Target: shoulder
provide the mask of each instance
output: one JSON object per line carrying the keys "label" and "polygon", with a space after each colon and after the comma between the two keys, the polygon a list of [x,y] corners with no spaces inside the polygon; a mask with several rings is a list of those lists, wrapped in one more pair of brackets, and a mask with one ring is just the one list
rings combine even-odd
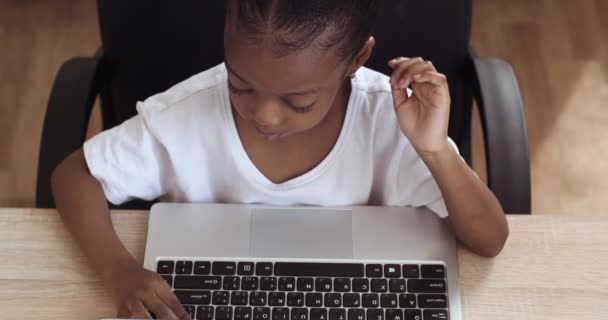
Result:
{"label": "shoulder", "polygon": [[166,91],[152,96],[137,104],[137,111],[150,131],[157,137],[168,134],[168,131],[176,131],[175,135],[188,129],[211,129],[219,124],[225,115],[225,105],[227,104],[225,88],[226,76],[226,70],[224,64],[220,65],[197,74],[177,84]]}
{"label": "shoulder", "polygon": [[223,86],[226,80],[226,70],[223,63],[215,67],[199,73],[177,84],[163,92],[152,96],[137,104],[137,111],[147,121],[153,121],[165,117],[169,117],[182,114],[187,115],[195,109],[199,110],[203,109],[206,112],[224,103],[222,94]]}
{"label": "shoulder", "polygon": [[397,147],[403,147],[410,144],[400,129],[395,113],[393,104],[391,87],[389,81],[389,77],[381,73],[367,68],[363,67],[356,73],[352,83],[352,94],[357,95],[357,101],[360,125],[369,128],[369,133],[373,140],[373,144],[376,155],[389,153]]}

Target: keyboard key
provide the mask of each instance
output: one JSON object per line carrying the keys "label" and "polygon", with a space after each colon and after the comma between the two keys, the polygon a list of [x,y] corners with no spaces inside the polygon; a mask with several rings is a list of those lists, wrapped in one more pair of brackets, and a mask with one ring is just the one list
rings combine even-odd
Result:
{"label": "keyboard key", "polygon": [[430,308],[434,309],[435,308],[447,308],[447,299],[446,295],[440,294],[419,294],[418,297],[418,304],[420,308],[424,308],[425,309]]}
{"label": "keyboard key", "polygon": [[271,309],[267,307],[255,307],[253,310],[253,320],[270,320]]}
{"label": "keyboard key", "polygon": [[346,320],[346,309],[341,309],[331,308],[333,309],[329,309],[329,320]]}
{"label": "keyboard key", "polygon": [[251,307],[236,307],[234,311],[234,320],[251,320],[252,318],[252,311]]}
{"label": "keyboard key", "polygon": [[403,265],[402,269],[403,277],[406,278],[418,278],[419,276],[419,269],[418,265],[410,264],[406,265]]}
{"label": "keyboard key", "polygon": [[194,318],[195,317],[196,307],[192,305],[184,305],[184,307],[187,312],[190,316],[192,318]]}
{"label": "keyboard key", "polygon": [[402,310],[398,309],[387,309],[385,313],[385,319],[388,320],[403,320],[403,314]]}
{"label": "keyboard key", "polygon": [[240,288],[240,279],[239,277],[226,276],[223,280],[223,290],[239,290]]}
{"label": "keyboard key", "polygon": [[[396,294],[382,294],[380,297],[380,303],[381,307],[386,308],[397,308],[398,306],[398,298]],[[388,320],[388,316],[387,315],[387,320]]]}
{"label": "keyboard key", "polygon": [[389,282],[389,291],[391,292],[398,293],[402,293],[406,292],[406,281],[403,279],[390,279]]}
{"label": "keyboard key", "polygon": [[399,304],[400,308],[416,308],[417,305],[416,300],[416,295],[412,294],[400,294],[399,297]]}
{"label": "keyboard key", "polygon": [[158,261],[157,266],[157,273],[162,274],[172,274],[174,270],[174,263],[175,262],[171,261],[161,260],[163,261]]}
{"label": "keyboard key", "polygon": [[308,320],[308,309],[304,308],[292,308],[291,311],[291,315],[290,320]]}
{"label": "keyboard key", "polygon": [[167,275],[161,275],[162,278],[167,282],[170,287],[174,286],[173,285],[173,276]]}
{"label": "keyboard key", "polygon": [[324,303],[325,307],[337,308],[342,306],[341,295],[338,293],[326,293],[324,296]]}
{"label": "keyboard key", "polygon": [[231,320],[232,318],[232,314],[233,308],[228,306],[220,306],[216,308],[215,319],[218,320]]}
{"label": "keyboard key", "polygon": [[277,289],[277,278],[273,277],[262,277],[260,280],[260,290],[269,291],[273,291]]}
{"label": "keyboard key", "polygon": [[371,284],[371,288],[372,292],[387,292],[388,290],[388,284],[386,279],[372,279]]}
{"label": "keyboard key", "polygon": [[286,302],[285,293],[283,292],[270,292],[268,296],[268,304],[271,306],[285,306]]}
{"label": "keyboard key", "polygon": [[[248,295],[248,293],[244,291],[233,291],[231,294],[231,300],[230,304],[233,305],[247,305]],[[236,312],[235,315],[236,317]]]}
{"label": "keyboard key", "polygon": [[289,320],[289,308],[283,307],[272,308],[272,320]]}
{"label": "keyboard key", "polygon": [[310,311],[310,320],[328,320],[327,315],[327,309],[323,308],[311,308]]}
{"label": "keyboard key", "polygon": [[174,289],[196,289],[213,290],[217,290],[221,288],[221,277],[211,276],[176,276],[174,280]]}
{"label": "keyboard key", "polygon": [[421,268],[421,272],[422,278],[445,278],[445,269],[443,265],[422,265]]}
{"label": "keyboard key", "polygon": [[196,319],[199,320],[213,320],[214,316],[214,307],[210,306],[198,306],[197,308],[196,315]]}
{"label": "keyboard key", "polygon": [[369,279],[353,279],[352,282],[352,290],[355,292],[368,292],[369,290],[369,286],[370,284]]}
{"label": "keyboard key", "polygon": [[346,278],[335,278],[334,281],[334,290],[337,292],[350,292],[351,288],[351,283],[350,279]]}
{"label": "keyboard key", "polygon": [[304,293],[298,292],[289,292],[287,295],[287,305],[291,307],[300,307],[304,306]]}
{"label": "keyboard key", "polygon": [[363,277],[364,275],[363,264],[349,263],[310,263],[288,262],[277,262],[274,266],[275,275],[280,276],[293,276],[310,277],[314,276],[319,277]]}
{"label": "keyboard key", "polygon": [[361,305],[361,299],[360,294],[354,293],[345,293],[343,296],[343,303],[344,307],[355,308],[359,308]]}
{"label": "keyboard key", "polygon": [[332,291],[332,280],[329,278],[317,278],[315,281],[315,290],[319,292],[328,292]]}
{"label": "keyboard key", "polygon": [[366,275],[368,278],[375,277],[382,277],[382,265],[378,264],[370,264],[366,265]]}
{"label": "keyboard key", "polygon": [[176,264],[176,271],[175,269],[176,274],[191,274],[192,272],[192,267],[193,265],[192,261],[178,261]]}
{"label": "keyboard key", "polygon": [[319,307],[323,306],[323,297],[322,293],[307,293],[306,296],[306,306],[309,307]]}
{"label": "keyboard key", "polygon": [[267,303],[267,293],[265,292],[255,291],[257,292],[251,292],[250,295],[250,305],[255,306],[265,306]]}
{"label": "keyboard key", "polygon": [[213,305],[228,305],[230,300],[230,293],[227,291],[214,291],[213,294],[212,301]]}
{"label": "keyboard key", "polygon": [[247,290],[254,291],[258,290],[259,284],[259,279],[256,277],[243,277],[241,281],[241,289],[243,290]]}
{"label": "keyboard key", "polygon": [[362,300],[363,302],[363,307],[368,308],[375,308],[379,307],[379,295],[377,294],[363,294]]}
{"label": "keyboard key", "polygon": [[365,320],[365,310],[363,309],[349,309],[347,313],[347,319],[350,320]]}
{"label": "keyboard key", "polygon": [[238,275],[253,275],[254,273],[254,263],[252,262],[239,262],[238,265],[238,269],[237,271]]}
{"label": "keyboard key", "polygon": [[215,275],[235,275],[236,273],[236,263],[234,262],[217,262],[217,261],[212,263],[212,273]]}
{"label": "keyboard key", "polygon": [[428,310],[424,310],[423,314],[424,316],[424,320],[447,320],[448,318],[448,314],[446,310],[440,310],[426,309]]}
{"label": "keyboard key", "polygon": [[201,275],[209,275],[210,273],[211,267],[211,263],[207,261],[198,261],[194,263],[194,274]]}
{"label": "keyboard key", "polygon": [[388,278],[397,278],[401,277],[401,268],[399,265],[395,264],[388,264],[384,266],[384,276]]}
{"label": "keyboard key", "polygon": [[261,276],[269,276],[273,274],[273,267],[272,263],[268,262],[258,262],[255,267],[256,275]]}
{"label": "keyboard key", "polygon": [[297,290],[299,291],[303,291],[307,292],[315,290],[314,289],[314,279],[312,278],[298,278],[297,283]]}
{"label": "keyboard key", "polygon": [[295,278],[289,277],[280,277],[278,280],[278,289],[281,291],[294,291],[295,289]]}
{"label": "keyboard key", "polygon": [[384,311],[381,309],[367,309],[367,320],[384,320]]}
{"label": "keyboard key", "polygon": [[404,320],[422,320],[422,314],[421,310],[417,309],[406,309],[404,313]]}
{"label": "keyboard key", "polygon": [[446,293],[446,288],[445,281],[437,279],[438,280],[432,279],[412,279],[408,281],[408,291],[412,293]]}
{"label": "keyboard key", "polygon": [[206,305],[211,303],[211,291],[191,290],[175,290],[174,293],[175,295],[182,304]]}

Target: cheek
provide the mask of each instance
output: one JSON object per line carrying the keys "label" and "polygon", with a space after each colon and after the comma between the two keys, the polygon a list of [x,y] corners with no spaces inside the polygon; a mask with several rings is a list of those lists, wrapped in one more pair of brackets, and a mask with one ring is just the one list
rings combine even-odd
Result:
{"label": "cheek", "polygon": [[251,107],[252,103],[250,98],[249,100],[247,97],[230,94],[230,101],[232,106],[237,112],[240,116],[247,119],[251,118]]}

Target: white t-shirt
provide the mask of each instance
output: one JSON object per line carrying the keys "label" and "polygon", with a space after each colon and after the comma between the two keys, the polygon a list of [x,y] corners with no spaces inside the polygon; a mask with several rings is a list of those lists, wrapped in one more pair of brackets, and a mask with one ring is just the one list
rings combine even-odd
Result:
{"label": "white t-shirt", "polygon": [[90,173],[100,181],[107,198],[111,203],[120,204],[135,198],[150,200],[158,198],[170,202],[236,203],[251,204],[334,206],[357,205],[411,206],[427,206],[441,217],[446,217],[448,213],[439,189],[430,172],[400,129],[393,109],[391,89],[386,75],[362,67],[352,80],[352,87],[344,122],[337,142],[326,158],[310,171],[278,185],[266,178],[250,160],[240,140],[231,111],[227,86],[227,73],[224,63],[179,83],[163,93],[152,96],[137,105],[138,114],[116,127],[101,133],[85,143],[84,152]]}

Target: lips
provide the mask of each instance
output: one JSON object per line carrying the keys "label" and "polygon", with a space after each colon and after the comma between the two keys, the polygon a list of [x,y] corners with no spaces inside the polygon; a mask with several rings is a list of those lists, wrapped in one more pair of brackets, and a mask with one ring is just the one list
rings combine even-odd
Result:
{"label": "lips", "polygon": [[276,140],[284,136],[284,134],[282,133],[278,133],[265,131],[260,129],[256,127],[256,131],[258,131],[266,140],[271,141]]}

